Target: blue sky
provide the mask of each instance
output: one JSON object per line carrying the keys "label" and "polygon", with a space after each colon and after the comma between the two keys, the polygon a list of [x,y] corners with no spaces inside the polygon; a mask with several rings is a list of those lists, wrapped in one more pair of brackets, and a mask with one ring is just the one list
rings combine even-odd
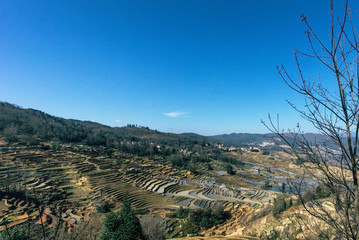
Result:
{"label": "blue sky", "polygon": [[[287,98],[299,106],[303,106],[302,97],[294,94],[283,82],[277,73],[275,66],[283,62],[291,73],[296,74],[292,49],[309,50],[304,32],[305,28],[299,17],[304,12],[323,36],[327,35],[329,20],[328,0],[310,1],[306,0],[218,1],[207,0],[103,1],[84,0],[80,1],[33,1],[1,0],[0,6],[0,99],[27,108],[34,108],[59,117],[94,121],[113,126],[122,126],[129,123],[141,125],[167,132],[194,132],[206,135],[237,132],[263,133],[268,131],[259,122],[269,114],[280,115],[282,129],[293,127],[300,121],[306,131],[313,131],[285,101]],[[315,77],[322,69],[315,64],[303,63],[307,74]]]}

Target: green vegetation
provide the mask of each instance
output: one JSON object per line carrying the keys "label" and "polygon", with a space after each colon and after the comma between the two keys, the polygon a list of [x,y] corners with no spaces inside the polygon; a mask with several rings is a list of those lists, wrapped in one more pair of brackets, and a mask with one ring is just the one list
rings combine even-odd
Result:
{"label": "green vegetation", "polygon": [[[51,116],[43,112],[32,109],[24,109],[18,106],[4,102],[0,102],[0,136],[4,136],[6,141],[10,143],[17,143],[23,145],[37,145],[42,141],[50,141],[54,143],[64,142],[69,143],[80,143],[92,146],[105,146],[109,148],[104,151],[104,155],[111,156],[112,152],[111,148],[117,148],[124,152],[131,153],[142,156],[149,156],[159,154],[165,156],[176,153],[173,149],[177,149],[184,146],[198,145],[205,146],[205,140],[183,137],[173,134],[161,133],[155,130],[151,130],[147,127],[132,125],[120,128],[116,127],[114,128],[93,122],[59,118]],[[156,147],[164,144],[169,148]],[[146,135],[146,139],[142,138]]]}
{"label": "green vegetation", "polygon": [[293,202],[292,198],[287,199],[286,200],[284,196],[282,196],[278,198],[274,198],[273,216],[277,218],[278,218],[281,213],[287,209],[293,206]]}
{"label": "green vegetation", "polygon": [[279,238],[279,235],[277,231],[273,229],[270,231],[269,237],[268,235],[266,238],[268,240],[275,240]]}
{"label": "green vegetation", "polygon": [[201,228],[206,229],[216,226],[223,223],[231,217],[229,212],[225,212],[222,207],[219,207],[214,210],[210,208],[206,209],[201,209],[195,210],[185,209],[181,207],[176,212],[176,217],[180,219],[184,219],[184,222],[182,226],[182,235],[187,237],[187,234],[195,235],[199,234]]}
{"label": "green vegetation", "polygon": [[180,207],[176,212],[176,217],[180,219],[186,219],[188,216],[190,211],[189,209],[185,209],[182,207]]}
{"label": "green vegetation", "polygon": [[142,232],[141,226],[139,220],[136,216],[135,213],[131,207],[129,200],[125,200],[121,209],[119,213],[115,213],[111,212],[107,214],[105,219],[103,223],[103,228],[98,239],[99,240],[125,240],[129,239],[134,240],[141,240],[145,238]]}
{"label": "green vegetation", "polygon": [[234,171],[232,166],[229,164],[227,164],[225,168],[228,174],[230,175],[234,175],[235,173],[235,171]]}
{"label": "green vegetation", "polygon": [[[115,157],[115,151],[131,154],[140,157],[148,157],[152,159],[164,159],[170,162],[174,167],[188,170],[195,174],[199,173],[199,164],[203,165],[201,169],[206,170],[210,162],[214,160],[240,167],[245,165],[238,160],[224,155],[225,150],[221,150],[214,147],[215,140],[206,138],[199,135],[191,134],[185,134],[179,135],[159,132],[142,126],[130,125],[126,127],[114,128],[93,122],[59,118],[51,116],[40,111],[32,109],[23,109],[17,106],[4,102],[0,102],[0,137],[4,137],[7,142],[18,145],[56,151],[63,147],[64,143],[69,144],[81,144],[98,148],[101,147],[101,150],[97,152],[102,156],[110,158]],[[113,160],[121,166],[122,160]]]}
{"label": "green vegetation", "polygon": [[273,214],[274,217],[279,217],[279,216],[283,211],[287,209],[287,205],[285,199],[281,198],[276,199],[275,197],[274,201],[274,205]]}
{"label": "green vegetation", "polygon": [[97,212],[102,213],[106,213],[110,212],[112,205],[107,201],[103,201],[101,204],[96,207]]}
{"label": "green vegetation", "polygon": [[188,221],[186,222],[182,225],[182,230],[181,228],[182,234],[182,236],[185,237],[189,234],[197,236],[199,235],[199,229],[200,231],[199,227],[196,226],[191,223],[191,222]]}
{"label": "green vegetation", "polygon": [[23,227],[19,226],[19,227],[8,228],[1,232],[0,236],[0,240],[27,240],[28,238],[28,234],[27,236],[26,231]]}
{"label": "green vegetation", "polygon": [[207,229],[211,227],[222,223],[230,217],[230,216],[229,212],[224,212],[223,208],[219,208],[213,211],[209,208],[205,210],[200,209],[192,212],[191,211],[190,217],[190,221],[194,224],[200,227],[207,228]]}

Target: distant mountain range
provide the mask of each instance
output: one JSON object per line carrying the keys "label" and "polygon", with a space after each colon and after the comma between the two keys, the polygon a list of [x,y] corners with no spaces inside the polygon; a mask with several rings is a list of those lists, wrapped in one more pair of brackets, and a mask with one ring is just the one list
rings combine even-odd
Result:
{"label": "distant mountain range", "polygon": [[[135,140],[138,139],[145,139],[157,142],[164,142],[179,141],[179,139],[189,139],[193,141],[213,142],[230,146],[241,147],[258,147],[264,149],[270,149],[275,150],[280,148],[273,142],[274,134],[235,133],[210,136],[204,136],[193,133],[185,133],[179,134],[165,133],[150,129],[147,127],[141,127],[133,125],[129,125],[125,127],[111,127],[94,122],[60,118],[61,117],[55,117],[35,109],[25,109],[9,103],[4,102],[0,102],[0,136],[6,138],[9,142],[24,141],[50,141],[54,140],[66,142],[80,142],[91,145],[104,145],[125,139]],[[323,136],[318,134],[308,133],[304,135],[309,141],[323,143],[328,139]]]}
{"label": "distant mountain range", "polygon": [[272,142],[272,140],[271,139],[275,136],[272,134],[261,134],[241,133],[232,133],[230,134],[226,134],[211,136],[211,138],[219,140],[223,142],[239,146],[243,146],[252,145],[254,146],[265,145],[266,142]]}

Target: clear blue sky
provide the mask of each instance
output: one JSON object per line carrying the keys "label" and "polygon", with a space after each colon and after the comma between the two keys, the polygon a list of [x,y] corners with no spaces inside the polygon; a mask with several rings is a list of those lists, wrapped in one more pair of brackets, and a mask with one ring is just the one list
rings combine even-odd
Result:
{"label": "clear blue sky", "polygon": [[[300,120],[298,115],[284,100],[288,99],[302,107],[301,97],[294,94],[283,82],[277,73],[275,66],[283,63],[295,74],[293,48],[307,50],[308,46],[304,33],[305,27],[300,20],[301,13],[305,12],[312,24],[326,36],[329,22],[328,0],[270,0],[252,1],[170,0],[140,1],[136,0],[120,1],[63,0],[59,1],[1,0],[0,6],[0,99],[27,108],[34,108],[59,117],[94,121],[113,126],[121,126],[131,123],[145,126],[167,132],[194,132],[206,135],[237,132],[263,133],[268,131],[260,124],[260,119],[266,119],[268,113],[280,115],[282,128],[294,127]],[[317,74],[319,67],[307,64],[308,74]],[[312,128],[303,123],[305,131],[312,131]]]}

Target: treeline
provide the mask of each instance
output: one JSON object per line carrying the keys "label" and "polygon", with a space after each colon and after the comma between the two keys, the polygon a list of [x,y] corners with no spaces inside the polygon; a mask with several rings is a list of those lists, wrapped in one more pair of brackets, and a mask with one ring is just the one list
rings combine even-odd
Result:
{"label": "treeline", "polygon": [[0,133],[8,142],[29,141],[33,143],[40,140],[44,141],[49,140],[74,143],[75,142],[88,142],[105,143],[105,138],[103,137],[109,134],[109,127],[94,123],[77,121],[78,120],[67,120],[62,118],[54,117],[37,110],[31,109],[23,109],[17,106],[8,103],[0,102]]}
{"label": "treeline", "polygon": [[[141,155],[145,155],[155,149],[148,145],[151,143],[158,145],[166,145],[178,148],[191,148],[191,145],[199,144],[197,140],[183,137],[175,134],[161,133],[156,130],[152,130],[147,127],[130,124],[126,127],[110,127],[95,122],[66,119],[52,116],[40,111],[32,109],[24,109],[18,106],[4,102],[0,102],[0,136],[5,138],[6,142],[14,142],[22,144],[33,145],[37,144],[41,141],[54,141],[70,143],[81,143],[92,146],[119,147],[125,151]],[[143,141],[144,137],[147,140]]]}

